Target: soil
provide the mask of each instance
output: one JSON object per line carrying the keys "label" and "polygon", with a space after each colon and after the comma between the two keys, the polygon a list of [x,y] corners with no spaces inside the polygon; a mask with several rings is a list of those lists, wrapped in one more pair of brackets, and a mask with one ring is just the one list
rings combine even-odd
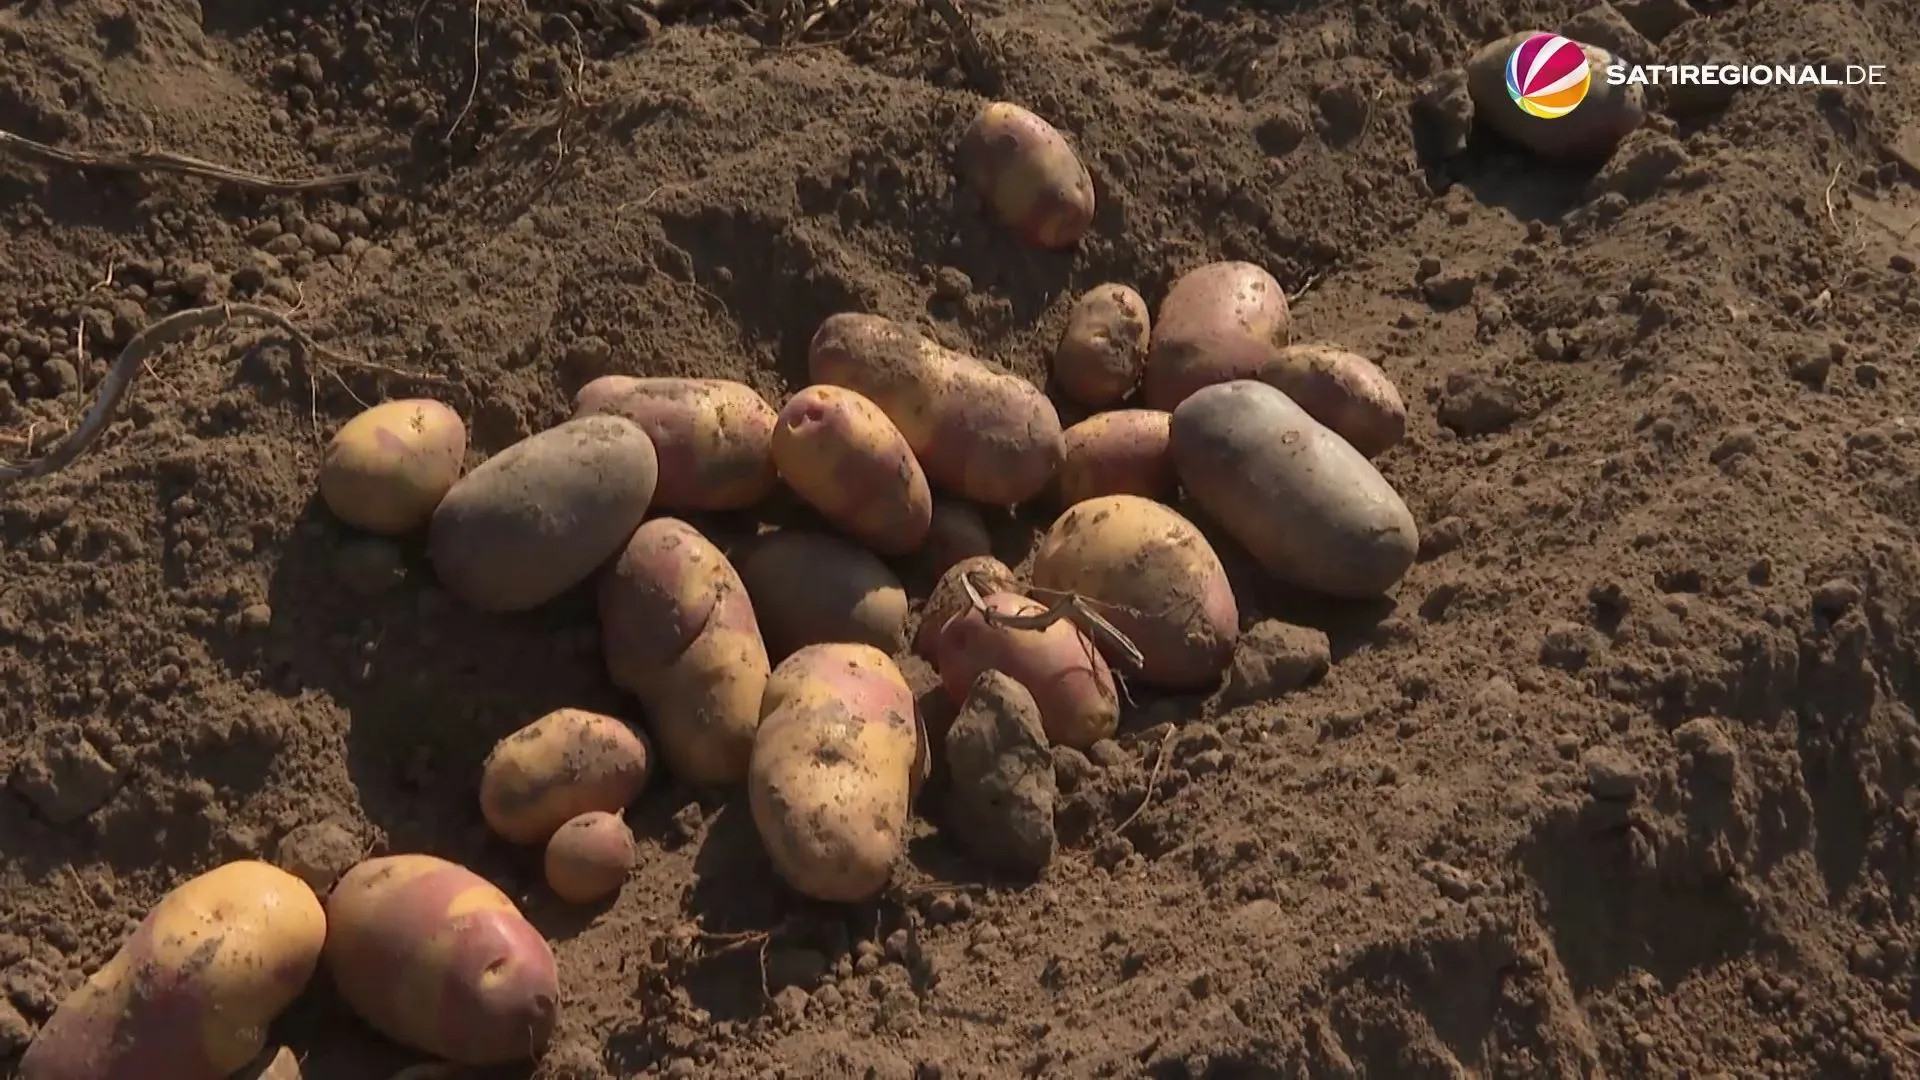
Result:
{"label": "soil", "polygon": [[[276,176],[371,171],[371,181],[289,196],[154,172],[119,174],[0,160],[0,423],[12,458],[72,427],[125,339],[158,314],[225,297],[268,303],[366,366],[321,365],[272,332],[211,332],[156,359],[104,440],[68,470],[0,494],[0,990],[3,1062],[169,886],[225,860],[424,850],[469,864],[513,894],[556,945],[567,1001],[542,1077],[1920,1077],[1920,790],[1920,376],[1916,376],[1920,8],[1827,0],[1641,0],[1597,13],[1576,2],[1076,0],[968,4],[990,65],[971,74],[941,18],[906,0],[774,4],[164,0],[29,0],[0,7],[0,129],[61,147],[164,149]],[[662,779],[634,809],[643,865],[610,906],[568,910],[543,892],[536,855],[488,839],[475,803],[479,762],[497,738],[558,705],[634,713],[604,680],[589,597],[576,593],[525,617],[477,617],[437,591],[416,542],[384,567],[314,503],[318,449],[363,400],[438,393],[470,418],[474,461],[562,418],[581,383],[607,371],[737,377],[776,399],[802,380],[805,342],[829,313],[878,311],[1035,378],[1077,292],[1118,280],[1155,299],[1183,269],[1223,257],[1262,263],[1293,293],[1298,334],[1375,356],[1410,404],[1409,438],[1380,461],[1423,525],[1422,558],[1385,605],[1315,605],[1265,587],[1224,542],[1251,628],[1227,696],[1137,700],[1116,744],[1060,764],[1057,857],[1037,882],[995,879],[924,821],[890,898],[858,910],[806,906],[778,887],[740,805]],[[1886,86],[1656,93],[1653,120],[1598,174],[1549,168],[1480,136],[1442,160],[1459,113],[1417,107],[1430,82],[1496,35],[1578,19],[1648,57],[1889,64]],[[1098,179],[1095,232],[1075,253],[1025,251],[955,183],[950,152],[996,71],[1002,90],[1069,132]],[[414,1060],[348,1015],[320,982],[273,1029],[315,1080],[384,1076]],[[1014,559],[1045,515],[1000,530]]]}

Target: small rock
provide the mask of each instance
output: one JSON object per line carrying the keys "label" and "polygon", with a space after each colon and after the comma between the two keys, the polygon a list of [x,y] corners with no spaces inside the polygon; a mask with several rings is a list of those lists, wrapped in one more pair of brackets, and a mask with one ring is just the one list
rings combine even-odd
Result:
{"label": "small rock", "polygon": [[1632,801],[1642,789],[1645,781],[1643,770],[1637,761],[1621,751],[1607,747],[1595,747],[1588,750],[1582,757],[1588,791],[1596,799],[1612,801]]}
{"label": "small rock", "polygon": [[1053,758],[1032,696],[1021,684],[1001,672],[989,670],[976,679],[945,740],[952,787],[950,819],[960,840],[984,861],[1006,869],[1037,873],[1052,860],[1057,842],[1053,810],[1057,795]]}
{"label": "small rock", "polygon": [[1791,378],[1812,389],[1823,389],[1830,375],[1833,364],[1830,354],[1824,353],[1802,355],[1793,360],[1789,366],[1789,374]]}
{"label": "small rock", "polygon": [[80,377],[74,366],[64,358],[53,358],[43,364],[41,370],[47,397],[54,398],[81,388]]}
{"label": "small rock", "polygon": [[334,576],[349,591],[360,597],[371,597],[386,591],[403,581],[406,573],[402,551],[398,545],[384,538],[361,537],[345,541],[335,553],[331,565]]}
{"label": "small rock", "polygon": [[75,724],[57,724],[38,734],[14,768],[10,781],[14,790],[31,804],[43,819],[56,826],[78,821],[104,805],[118,789],[122,779],[121,771],[106,759]]}
{"label": "small rock", "polygon": [[1477,281],[1473,274],[1460,271],[1436,273],[1421,283],[1422,292],[1430,306],[1442,310],[1452,310],[1463,306],[1471,300],[1477,286]]}
{"label": "small rock", "polygon": [[325,896],[338,879],[361,859],[365,845],[346,827],[334,820],[299,825],[281,838],[275,852],[274,861],[280,868],[302,879],[319,895]]}
{"label": "small rock", "polygon": [[1236,705],[1271,699],[1302,689],[1324,676],[1331,665],[1330,641],[1323,631],[1265,619],[1240,637],[1222,698],[1225,704]]}
{"label": "small rock", "polygon": [[1464,438],[1497,433],[1510,427],[1522,414],[1519,393],[1510,384],[1487,376],[1471,373],[1456,373],[1447,377],[1444,396],[1438,412],[1439,422]]}
{"label": "small rock", "polygon": [[956,268],[943,266],[936,271],[933,284],[936,297],[949,301],[958,301],[966,299],[972,292],[974,287],[971,278],[964,272]]}

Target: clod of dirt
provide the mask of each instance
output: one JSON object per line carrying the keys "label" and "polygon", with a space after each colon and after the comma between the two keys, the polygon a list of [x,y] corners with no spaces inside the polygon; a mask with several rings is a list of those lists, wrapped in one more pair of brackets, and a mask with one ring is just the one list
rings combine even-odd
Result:
{"label": "clod of dirt", "polygon": [[1096,768],[1084,753],[1071,747],[1055,746],[1052,750],[1056,786],[1060,794],[1071,794],[1079,790],[1097,776]]}
{"label": "clod of dirt", "polygon": [[775,989],[797,987],[804,991],[812,989],[824,978],[830,967],[827,957],[813,949],[784,947],[769,950],[766,962],[768,986]]}
{"label": "clod of dirt", "polygon": [[8,999],[0,998],[0,1057],[6,1057],[23,1051],[33,1038],[34,1028]]}
{"label": "clod of dirt", "polygon": [[122,772],[99,752],[76,725],[60,724],[48,728],[35,739],[16,766],[11,778],[12,789],[31,804],[38,814],[50,824],[63,825],[80,820],[107,803],[122,784]]}
{"label": "clod of dirt", "polygon": [[1053,818],[1057,792],[1053,759],[1035,702],[1025,687],[999,671],[987,671],[975,680],[967,701],[947,733],[945,743],[953,793],[948,812],[957,838],[982,860],[1000,869],[1036,873],[1052,861],[1058,841]]}
{"label": "clod of dirt", "polygon": [[1590,184],[1588,196],[1595,199],[1612,192],[1634,202],[1650,197],[1689,161],[1685,148],[1673,137],[1653,129],[1644,128],[1629,135]]}
{"label": "clod of dirt", "polygon": [[1240,636],[1222,697],[1222,703],[1231,706],[1272,699],[1304,688],[1324,676],[1331,666],[1330,641],[1324,632],[1275,620],[1264,620]]}
{"label": "clod of dirt", "polygon": [[1452,158],[1464,152],[1472,132],[1474,107],[1467,88],[1465,70],[1451,69],[1435,77],[1415,100],[1412,110],[1417,126],[1416,136],[1425,151],[1440,158]]}
{"label": "clod of dirt", "polygon": [[1697,17],[1695,10],[1684,0],[1622,0],[1615,7],[1631,26],[1647,39],[1656,43],[1662,41],[1681,26]]}
{"label": "clod of dirt", "polygon": [[1513,386],[1501,380],[1475,373],[1455,373],[1447,378],[1444,395],[1438,413],[1439,423],[1465,438],[1503,432],[1522,416],[1521,397]]}
{"label": "clod of dirt", "polygon": [[1555,621],[1548,626],[1543,636],[1539,656],[1542,665],[1570,672],[1577,672],[1585,668],[1594,654],[1604,647],[1604,639],[1594,628],[1580,624],[1564,621]]}
{"label": "clod of dirt", "polygon": [[1609,747],[1593,747],[1582,756],[1582,764],[1589,793],[1596,799],[1608,801],[1631,801],[1645,789],[1646,777],[1640,764],[1625,752]]}
{"label": "clod of dirt", "polygon": [[1738,748],[1723,726],[1714,720],[1702,717],[1687,721],[1673,730],[1672,737],[1676,746],[1687,759],[1688,763],[1696,773],[1724,786],[1734,781],[1738,767]]}
{"label": "clod of dirt", "polygon": [[1651,63],[1655,58],[1655,51],[1650,43],[1621,12],[1608,3],[1601,3],[1574,16],[1562,25],[1562,33],[1573,40],[1602,47],[1629,63]]}
{"label": "clod of dirt", "polygon": [[361,859],[365,847],[350,830],[333,820],[297,826],[279,841],[275,856],[276,865],[302,879],[319,895],[325,896],[337,879]]}
{"label": "clod of dirt", "polygon": [[386,591],[403,581],[406,573],[403,554],[397,544],[382,538],[361,537],[345,541],[335,553],[331,565],[334,576],[346,589],[358,596],[371,597]]}
{"label": "clod of dirt", "polygon": [[1104,739],[1097,742],[1087,750],[1087,757],[1092,763],[1105,770],[1130,770],[1138,767],[1138,763],[1134,756],[1115,740]]}

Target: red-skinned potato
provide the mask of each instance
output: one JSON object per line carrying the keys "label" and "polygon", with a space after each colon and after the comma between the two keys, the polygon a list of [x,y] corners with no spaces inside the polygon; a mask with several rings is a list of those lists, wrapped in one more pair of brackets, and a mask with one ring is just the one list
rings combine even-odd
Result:
{"label": "red-skinned potato", "polygon": [[1062,618],[1041,629],[1019,629],[993,624],[987,614],[1018,617],[1044,613],[1047,606],[1012,592],[996,592],[982,596],[986,611],[973,606],[943,625],[937,645],[937,666],[945,689],[955,705],[963,705],[980,673],[998,669],[1027,688],[1039,709],[1043,727],[1050,742],[1082,750],[1114,734],[1119,721],[1119,699],[1110,668],[1094,643],[1069,618]]}
{"label": "red-skinned potato", "polygon": [[433,856],[408,854],[371,858],[347,872],[328,897],[325,963],[341,998],[358,1017],[397,1044],[462,1065],[485,1066],[529,1060],[544,1050],[555,1026],[561,997],[554,958],[546,941],[505,894],[469,869]]}
{"label": "red-skinned potato", "polygon": [[1135,289],[1119,284],[1100,284],[1077,299],[1053,358],[1052,371],[1056,384],[1068,398],[1090,409],[1107,409],[1118,405],[1135,391],[1143,375],[1150,340],[1151,320],[1146,302]]}
{"label": "red-skinned potato", "polygon": [[604,656],[611,681],[643,702],[656,744],[676,776],[699,787],[736,784],[745,776],[770,663],[746,587],[725,555],[689,524],[673,518],[657,518],[642,525],[598,584],[598,607]]}
{"label": "red-skinned potato", "polygon": [[770,453],[776,412],[753,388],[735,381],[719,379],[609,375],[592,380],[575,395],[575,417],[605,413],[623,416],[642,426],[653,444],[658,458],[658,482],[652,502],[653,509],[668,511],[731,511],[754,507],[770,494],[778,481]]}
{"label": "red-skinned potato", "polygon": [[1045,394],[1030,382],[992,368],[976,358],[943,347],[912,328],[878,316],[841,313],[825,319],[809,346],[810,377],[816,382],[850,388],[874,402],[900,430],[931,484],[986,506],[1011,506],[1033,499],[1050,483],[1062,454],[1059,414]]}
{"label": "red-skinned potato", "polygon": [[1061,505],[1065,506],[1106,495],[1129,494],[1162,501],[1174,494],[1175,478],[1167,450],[1170,414],[1152,410],[1123,410],[1098,414],[1067,429],[1064,436],[1065,454],[1057,479]]}
{"label": "red-skinned potato", "polygon": [[832,385],[815,385],[796,393],[780,412],[773,439],[773,458],[780,476],[794,492],[846,535],[883,554],[902,555],[919,549],[931,525],[932,499],[927,479],[904,436],[878,406],[856,391]]}
{"label": "red-skinned potato", "polygon": [[1260,374],[1260,380],[1282,391],[1319,422],[1336,432],[1369,459],[1379,456],[1405,438],[1406,408],[1397,387],[1380,368],[1364,357],[1329,345],[1308,344],[1287,347]]}
{"label": "red-skinned potato", "polygon": [[984,593],[1018,591],[1018,579],[1010,568],[989,554],[967,558],[955,563],[942,574],[922,608],[913,643],[914,653],[931,663],[937,659],[939,635],[948,621],[970,609],[971,600],[962,583],[962,575],[972,574]]}
{"label": "red-skinned potato", "polygon": [[1113,495],[1078,503],[1060,516],[1040,542],[1031,567],[1032,585],[1044,590],[1075,593],[1098,604],[1096,610],[1133,643],[1143,656],[1139,679],[1170,690],[1200,689],[1216,681],[1230,660],[1238,635],[1238,607],[1221,562],[1210,544],[1193,524],[1163,504],[1131,495]]}
{"label": "red-skinned potato", "polygon": [[784,529],[759,540],[741,564],[740,573],[750,595],[770,657],[776,662],[807,645],[830,642],[853,642],[871,645],[890,655],[905,647],[909,602],[897,576],[874,554],[833,536]]}
{"label": "red-skinned potato", "polygon": [[1169,412],[1194,391],[1216,383],[1255,377],[1290,343],[1291,324],[1288,303],[1282,286],[1263,268],[1247,262],[1227,261],[1202,265],[1179,278],[1162,301],[1153,324],[1142,387],[1142,401],[1148,408]]}
{"label": "red-skinned potato", "polygon": [[320,901],[303,881],[264,862],[245,860],[222,865],[184,882],[162,897],[110,960],[60,1003],[16,1066],[18,1080],[226,1080],[263,1054],[268,1026],[303,991],[320,961],[328,926]]}
{"label": "red-skinned potato", "polygon": [[544,853],[543,873],[549,886],[561,900],[574,904],[588,904],[602,901],[618,892],[637,861],[637,848],[631,830],[619,815],[593,810],[568,820],[550,838]]}
{"label": "red-skinned potato", "polygon": [[1095,210],[1095,195],[1090,173],[1066,139],[1054,126],[1028,110],[1008,102],[992,102],[982,108],[960,140],[957,166],[964,181],[982,198],[999,222],[1031,245],[1048,250],[1062,250],[1076,245],[1091,226]]}
{"label": "red-skinned potato", "polygon": [[951,566],[965,559],[992,554],[991,538],[982,515],[974,506],[957,498],[935,495],[932,518],[923,553],[935,576],[944,574]]}
{"label": "red-skinned potato", "polygon": [[1538,117],[1525,112],[1506,90],[1506,66],[1514,51],[1542,31],[1521,31],[1482,46],[1466,64],[1468,93],[1474,105],[1474,117],[1505,138],[1549,160],[1584,162],[1606,159],[1645,119],[1644,89],[1638,85],[1610,85],[1603,76],[1607,68],[1615,62],[1610,52],[1597,46],[1576,42],[1585,54],[1591,78],[1586,95],[1569,113],[1554,117]]}
{"label": "red-skinned potato", "polygon": [[406,399],[374,405],[343,425],[330,441],[320,467],[318,481],[321,497],[332,513],[348,525],[374,534],[398,536],[424,528],[442,499],[459,479],[468,442],[465,426],[459,415],[444,403],[426,399]]}
{"label": "red-skinned potato", "polygon": [[618,812],[638,798],[651,774],[651,753],[644,736],[617,718],[574,708],[562,708],[547,714],[498,742],[483,764],[479,800],[484,819],[496,834],[514,844],[545,843],[564,822],[589,811]]}

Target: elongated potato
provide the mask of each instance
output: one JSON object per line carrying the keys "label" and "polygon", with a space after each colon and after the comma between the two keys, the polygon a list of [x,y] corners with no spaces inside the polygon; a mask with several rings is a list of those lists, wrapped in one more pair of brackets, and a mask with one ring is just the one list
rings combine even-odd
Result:
{"label": "elongated potato", "polygon": [[1414,520],[1399,495],[1359,450],[1317,421],[1287,395],[1262,382],[1242,380],[1206,388],[1186,400],[1172,415],[1171,457],[1189,496],[1280,581],[1336,597],[1371,598],[1387,592],[1412,566],[1419,542]]}
{"label": "elongated potato", "polygon": [[962,575],[973,574],[980,585],[980,594],[1018,590],[1018,579],[1010,568],[992,556],[975,556],[957,562],[943,573],[922,608],[913,643],[915,653],[930,662],[937,660],[939,635],[948,621],[968,610],[973,605],[961,582]]}
{"label": "elongated potato", "polygon": [[547,714],[498,742],[483,764],[479,797],[483,817],[496,834],[514,844],[536,844],[546,842],[563,823],[588,811],[620,812],[640,795],[651,773],[651,754],[644,737],[615,717],[564,707]]}
{"label": "elongated potato", "polygon": [[895,574],[874,554],[830,535],[784,530],[761,539],[741,564],[740,573],[752,601],[771,660],[781,659],[807,645],[832,642],[869,644],[891,655],[905,646],[909,606],[906,594]]}
{"label": "elongated potato", "polygon": [[971,608],[945,624],[938,641],[938,670],[949,697],[957,706],[965,703],[977,677],[984,671],[999,670],[1027,688],[1039,709],[1043,727],[1050,742],[1083,750],[1115,733],[1119,719],[1119,699],[1110,668],[1094,643],[1070,619],[1062,618],[1041,629],[1018,629],[996,624],[987,616],[1036,616],[1046,611],[1046,606],[1022,595],[999,592],[983,596],[985,610]]}
{"label": "elongated potato", "polygon": [[433,513],[427,546],[437,576],[447,591],[470,607],[489,612],[522,611],[544,604],[587,578],[629,538],[648,510],[656,485],[658,465],[653,445],[639,426],[622,417],[601,415],[572,420],[519,442],[477,467],[451,489]]}
{"label": "elongated potato", "polygon": [[1170,689],[1197,689],[1216,681],[1229,662],[1238,636],[1238,607],[1223,566],[1210,544],[1193,524],[1165,505],[1132,495],[1112,495],[1082,502],[1068,509],[1055,522],[1037,548],[1031,568],[1032,584],[1042,589],[1075,593],[1097,603],[1094,609],[1130,639],[1143,656],[1141,680]]}
{"label": "elongated potato", "polygon": [[935,576],[943,574],[953,565],[965,559],[992,554],[991,537],[981,513],[972,505],[957,498],[935,495],[932,518],[923,553]]}
{"label": "elongated potato", "polygon": [[754,507],[771,493],[778,482],[770,451],[777,413],[753,388],[734,380],[610,375],[595,379],[580,390],[575,399],[575,417],[608,413],[623,416],[642,426],[658,456],[658,484],[651,504],[654,509],[669,511],[730,511]]}
{"label": "elongated potato", "polygon": [[1252,263],[1229,261],[1202,265],[1178,279],[1163,300],[1153,325],[1142,387],[1142,400],[1148,408],[1169,412],[1193,392],[1205,386],[1236,379],[1255,378],[1291,340],[1290,312],[1284,291],[1268,271]]}
{"label": "elongated potato", "polygon": [[751,814],[776,870],[798,893],[823,902],[859,903],[872,899],[884,889],[904,848],[904,834],[920,741],[913,693],[890,657],[866,645],[836,643],[808,646],[783,661],[769,679],[747,785]]}
{"label": "elongated potato", "polygon": [[373,406],[343,425],[331,440],[318,472],[319,492],[330,511],[348,525],[377,534],[395,536],[410,533],[426,525],[440,502],[459,479],[468,441],[465,426],[459,415],[444,403],[426,399],[406,399]]}
{"label": "elongated potato", "polygon": [[1098,414],[1067,429],[1064,436],[1065,455],[1057,478],[1061,505],[1066,506],[1105,495],[1130,494],[1156,500],[1167,500],[1174,493],[1175,479],[1167,450],[1170,415],[1155,410],[1124,410]]}
{"label": "elongated potato", "polygon": [[931,523],[932,501],[928,481],[903,435],[878,406],[857,392],[832,385],[815,385],[796,393],[781,411],[773,439],[773,457],[781,479],[840,530],[869,547],[891,556],[916,551],[924,542]]}
{"label": "elongated potato", "polygon": [[1312,417],[1344,438],[1365,456],[1374,459],[1404,439],[1407,411],[1397,387],[1380,368],[1362,356],[1328,345],[1308,344],[1287,347],[1259,375],[1260,380],[1284,392]]}
{"label": "elongated potato", "polygon": [[327,931],[323,907],[303,881],[264,862],[246,860],[224,864],[182,883],[164,895],[107,963],[60,1003],[18,1064],[18,1080],[225,1080],[262,1054],[270,1022],[300,995],[318,966]]}
{"label": "elongated potato", "polygon": [[[1602,76],[1614,60],[1607,50],[1543,31],[1522,31],[1483,45],[1466,64],[1467,86],[1476,119],[1509,140],[1547,159],[1574,162],[1605,159],[1645,120],[1644,88],[1638,85],[1609,85]],[[1510,89],[1510,74],[1523,93],[1517,98]]]}
{"label": "elongated potato", "polygon": [[1052,402],[1034,384],[992,368],[973,357],[944,348],[910,327],[871,314],[838,314],[825,320],[811,341],[809,359],[811,376],[816,382],[850,388],[874,402],[900,430],[932,484],[987,506],[1012,506],[1032,499],[1050,483],[1061,457],[1061,424]]}
{"label": "elongated potato", "polygon": [[1133,288],[1118,284],[1100,284],[1077,299],[1053,358],[1052,374],[1061,391],[1072,400],[1088,408],[1105,409],[1117,406],[1135,390],[1143,376],[1150,339],[1151,320],[1146,302]]}
{"label": "elongated potato", "polygon": [[503,892],[468,869],[434,856],[409,854],[372,858],[351,869],[335,886],[327,901],[326,965],[341,999],[367,1024],[400,1045],[462,1065],[485,1066],[527,1060],[541,1053],[551,1038],[561,1001],[555,962],[547,942]]}
{"label": "elongated potato", "polygon": [[675,774],[692,785],[717,786],[737,783],[745,776],[770,665],[750,597],[737,572],[722,552],[685,521],[659,517],[641,526],[598,584],[598,608],[604,657],[612,682],[641,700],[660,751]]}
{"label": "elongated potato", "polygon": [[1089,171],[1063,135],[1055,127],[1028,110],[1006,101],[986,104],[963,135],[958,149],[958,168],[963,180],[981,196],[998,220],[1032,246],[1058,251],[1076,245],[1091,226],[1095,210],[1095,194]]}

